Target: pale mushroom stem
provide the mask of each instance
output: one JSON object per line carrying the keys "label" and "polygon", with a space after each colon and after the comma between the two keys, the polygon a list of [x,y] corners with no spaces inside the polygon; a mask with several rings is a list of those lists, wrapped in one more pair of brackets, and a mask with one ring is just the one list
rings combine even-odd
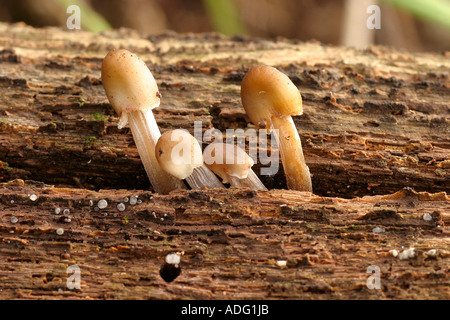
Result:
{"label": "pale mushroom stem", "polygon": [[212,188],[225,188],[225,187],[210,169],[207,168],[205,164],[194,169],[191,175],[186,178],[187,182],[192,189],[199,189],[203,187]]}
{"label": "pale mushroom stem", "polygon": [[309,169],[305,162],[300,138],[296,127],[291,116],[283,116],[279,117],[273,116],[271,119],[271,129],[277,141],[283,167],[289,189],[300,191],[307,191],[312,192],[312,184]]}
{"label": "pale mushroom stem", "polygon": [[247,177],[243,179],[239,179],[238,177],[230,176],[229,179],[231,185],[237,187],[244,187],[249,188],[253,190],[268,190],[265,186],[254,172],[252,169],[249,169]]}
{"label": "pale mushroom stem", "polygon": [[129,126],[133,135],[134,140],[146,172],[155,192],[162,194],[167,194],[171,191],[177,189],[186,189],[186,187],[181,180],[169,175],[163,171],[157,161],[155,154],[155,146],[161,134],[151,109],[138,110],[127,113]]}

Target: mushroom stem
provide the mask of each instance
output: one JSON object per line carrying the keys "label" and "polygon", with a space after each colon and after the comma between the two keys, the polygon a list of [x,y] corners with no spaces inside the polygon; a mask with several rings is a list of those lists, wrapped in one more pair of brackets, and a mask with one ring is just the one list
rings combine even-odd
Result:
{"label": "mushroom stem", "polygon": [[277,141],[288,188],[295,190],[312,192],[312,187],[309,169],[305,162],[300,138],[296,127],[291,116],[271,116],[271,129]]}
{"label": "mushroom stem", "polygon": [[207,168],[205,164],[203,165],[194,169],[191,175],[186,178],[187,182],[192,189],[199,189],[203,187],[212,188],[226,188],[215,175],[212,171]]}
{"label": "mushroom stem", "polygon": [[182,181],[164,172],[158,163],[155,154],[155,146],[161,134],[151,109],[145,109],[141,110],[133,111],[127,113],[128,121],[136,146],[148,177],[156,193],[166,194],[175,189],[186,189],[186,187]]}
{"label": "mushroom stem", "polygon": [[247,177],[243,179],[239,179],[238,177],[230,176],[229,179],[231,185],[237,187],[244,187],[249,188],[253,190],[268,190],[265,186],[254,172],[252,169],[249,169]]}

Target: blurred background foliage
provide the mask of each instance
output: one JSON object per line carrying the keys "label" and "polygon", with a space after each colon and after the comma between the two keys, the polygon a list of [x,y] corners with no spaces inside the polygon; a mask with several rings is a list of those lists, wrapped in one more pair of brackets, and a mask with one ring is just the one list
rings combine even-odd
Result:
{"label": "blurred background foliage", "polygon": [[[80,5],[81,11],[81,20],[83,29],[98,32],[111,28],[126,27],[153,34],[171,30],[182,33],[215,31],[228,35],[245,35],[269,38],[281,37],[305,40],[317,40],[327,44],[340,44],[358,47],[363,47],[369,44],[380,44],[415,51],[441,51],[450,50],[450,0],[192,0],[188,1],[184,0],[0,0],[0,21],[11,22],[22,21],[35,27],[56,26],[65,26],[69,14],[65,11],[70,4]],[[381,7],[381,30],[367,30],[366,21],[370,14],[366,13],[366,7],[375,3]]]}

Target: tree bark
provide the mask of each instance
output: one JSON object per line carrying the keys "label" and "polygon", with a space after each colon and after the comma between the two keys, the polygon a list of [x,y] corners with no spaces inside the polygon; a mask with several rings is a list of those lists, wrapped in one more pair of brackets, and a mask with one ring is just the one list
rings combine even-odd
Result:
{"label": "tree bark", "polygon": [[[146,35],[123,29],[97,34],[53,28],[36,29],[20,24],[0,24],[0,182],[0,231],[0,297],[8,299],[20,298],[167,299],[196,298],[212,299],[243,298],[262,299],[449,299],[449,292],[450,152],[450,112],[449,53],[412,53],[377,47],[361,50],[283,39],[270,40],[241,37],[226,38],[215,34],[178,34]],[[118,118],[109,104],[100,81],[101,61],[108,51],[117,46],[135,52],[147,62],[157,80],[162,96],[161,106],[153,112],[162,132],[172,128],[184,128],[193,133],[195,121],[201,121],[203,129],[257,129],[247,121],[240,99],[240,81],[249,67],[255,64],[274,65],[287,74],[300,89],[304,103],[304,115],[294,117],[313,180],[313,194],[287,190],[281,164],[275,176],[261,176],[258,162],[253,168],[270,191],[257,192],[246,189],[176,191],[166,196],[153,193],[128,128],[117,130]],[[158,275],[165,255],[171,252],[181,252],[181,275],[169,284]],[[67,268],[74,265],[81,269],[81,288],[73,290],[67,288]],[[370,289],[369,283],[379,270],[381,288]],[[137,194],[142,202],[132,205],[123,199]],[[103,210],[96,206],[99,199],[106,199],[109,205]],[[119,202],[125,205],[124,212],[117,208]]]}

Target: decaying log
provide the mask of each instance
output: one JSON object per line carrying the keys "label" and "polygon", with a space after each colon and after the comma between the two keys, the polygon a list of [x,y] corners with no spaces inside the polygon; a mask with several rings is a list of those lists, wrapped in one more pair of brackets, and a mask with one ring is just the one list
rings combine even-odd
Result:
{"label": "decaying log", "polygon": [[[97,34],[52,28],[36,29],[20,24],[0,24],[0,199],[0,298],[18,298],[169,299],[191,298],[216,299],[324,299],[448,299],[450,295],[449,277],[450,265],[449,226],[450,220],[450,112],[449,53],[409,53],[382,47],[359,50],[284,39],[270,40],[236,37],[228,38],[213,34],[181,34],[145,35],[129,30],[118,30]],[[258,63],[276,66],[288,75],[300,89],[304,103],[304,114],[295,118],[313,180],[314,194],[287,191],[281,165],[275,176],[260,176],[270,191],[258,192],[245,189],[178,191],[165,195],[153,194],[128,128],[117,130],[117,116],[109,105],[100,80],[101,61],[108,51],[116,46],[136,52],[146,61],[156,78],[162,95],[162,104],[154,113],[162,131],[177,127],[193,131],[195,121],[201,121],[203,129],[247,129],[256,127],[248,123],[239,96],[241,79],[250,66]],[[158,274],[166,253],[182,252],[181,276],[167,284]],[[78,266],[81,271],[81,289],[67,289],[68,266]],[[376,266],[380,272],[380,289],[368,289],[369,266]],[[135,195],[142,201],[133,205],[123,199]],[[103,210],[96,206],[101,198],[109,203]],[[412,255],[406,258],[401,252],[412,247]],[[123,212],[116,207],[119,203],[126,205]]]}
{"label": "decaying log", "polygon": [[[247,189],[178,191],[166,196],[140,190],[91,191],[76,189],[60,189],[40,184],[27,184],[17,180],[1,186],[1,249],[0,284],[3,298],[178,299],[324,299],[393,299],[448,299],[450,292],[449,273],[450,243],[447,226],[450,222],[450,198],[443,193],[420,193],[407,189],[385,196],[370,196],[354,199],[322,197],[300,192],[277,190],[255,192]],[[174,282],[166,283],[158,274],[167,253],[181,252],[181,274]],[[67,290],[68,266],[80,267],[81,286],[79,290]],[[381,278],[379,290],[367,288],[369,266],[378,266]],[[400,259],[402,251],[414,248],[414,257]],[[103,210],[96,206],[102,198],[109,204]],[[141,201],[133,205],[128,201],[133,195]],[[125,211],[118,210],[119,203],[125,204]]]}
{"label": "decaying log", "polygon": [[[0,157],[4,164],[0,173],[3,181],[17,178],[41,181],[59,186],[72,186],[98,190],[102,188],[150,188],[128,129],[117,131],[117,117],[109,105],[99,78],[102,58],[112,47],[123,47],[138,53],[148,63],[158,81],[163,98],[161,107],[154,112],[162,131],[176,127],[194,131],[194,121],[201,121],[205,129],[214,127],[220,130],[253,127],[246,119],[239,95],[240,81],[248,67],[257,63],[275,65],[288,74],[300,88],[304,101],[304,115],[295,118],[304,146],[305,156],[313,177],[313,187],[317,195],[348,197],[393,193],[404,187],[411,187],[418,191],[449,191],[450,134],[449,130],[450,94],[448,54],[415,54],[376,47],[363,51],[284,40],[274,41],[240,38],[224,38],[214,34],[145,36],[126,30],[105,33],[101,35],[52,29],[34,29],[18,25],[1,25],[1,124]],[[276,177],[263,177],[268,187],[284,188],[285,184],[281,167]]]}

